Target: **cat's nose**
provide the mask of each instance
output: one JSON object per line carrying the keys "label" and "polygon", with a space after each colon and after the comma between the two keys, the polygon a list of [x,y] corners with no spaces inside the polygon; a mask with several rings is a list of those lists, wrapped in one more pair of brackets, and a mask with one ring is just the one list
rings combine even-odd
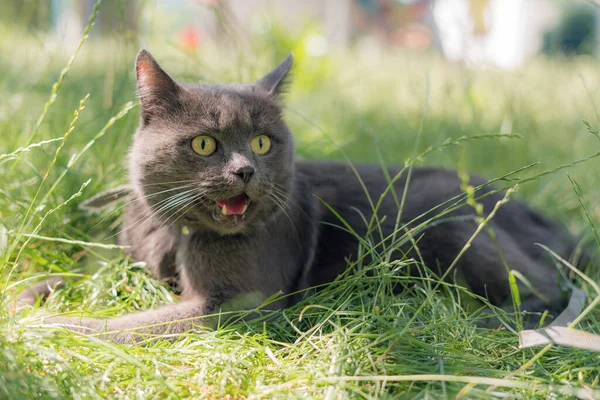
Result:
{"label": "cat's nose", "polygon": [[251,166],[247,166],[240,168],[234,172],[234,174],[241,178],[244,183],[248,183],[255,171],[253,167]]}

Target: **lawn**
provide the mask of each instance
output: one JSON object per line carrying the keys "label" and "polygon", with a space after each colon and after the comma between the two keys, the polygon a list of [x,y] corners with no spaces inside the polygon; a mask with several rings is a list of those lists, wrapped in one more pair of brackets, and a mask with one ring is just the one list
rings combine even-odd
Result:
{"label": "lawn", "polygon": [[[411,278],[401,273],[412,260],[388,263],[381,259],[335,282],[291,309],[263,313],[257,320],[241,321],[242,314],[222,314],[218,330],[193,332],[175,341],[156,341],[142,345],[116,345],[62,330],[36,326],[35,310],[13,311],[13,295],[35,279],[54,274],[73,278],[41,307],[51,313],[73,311],[108,317],[178,301],[168,288],[144,273],[143,264],[127,259],[115,243],[123,210],[115,207],[94,216],[77,208],[80,202],[98,192],[126,182],[125,155],[139,118],[132,64],[139,45],[125,35],[87,40],[78,52],[34,34],[0,25],[0,268],[3,305],[0,309],[0,398],[350,398],[532,398],[600,396],[600,357],[597,353],[558,346],[520,350],[516,331],[475,327],[477,316],[466,311],[473,299],[465,288],[436,281],[433,277]],[[440,56],[389,50],[374,58],[357,50],[337,51],[322,57],[307,56],[304,46],[308,31],[290,37],[275,27],[234,45],[206,46],[196,52],[184,51],[163,37],[150,37],[145,44],[172,76],[190,82],[252,81],[293,51],[296,56],[295,80],[286,99],[285,117],[296,138],[297,158],[409,165],[440,165],[499,179],[498,187],[520,185],[516,195],[568,226],[571,231],[593,244],[594,225],[600,220],[600,136],[600,77],[596,58],[549,59],[534,58],[518,71],[473,70],[446,62]],[[600,311],[592,310],[578,327],[600,334]],[[591,301],[600,295],[582,279],[575,279]],[[391,286],[400,283],[408,289],[400,296],[392,295]],[[598,269],[585,272],[599,282]]]}

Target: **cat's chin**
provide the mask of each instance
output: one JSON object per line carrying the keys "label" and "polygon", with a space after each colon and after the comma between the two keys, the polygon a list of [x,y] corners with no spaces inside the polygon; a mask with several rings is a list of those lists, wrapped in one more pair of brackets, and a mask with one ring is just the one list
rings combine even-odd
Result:
{"label": "cat's chin", "polygon": [[212,211],[201,218],[187,217],[182,218],[183,225],[193,231],[210,232],[217,233],[224,236],[240,234],[248,230],[249,219],[246,214],[238,215],[223,215],[216,211]]}
{"label": "cat's chin", "polygon": [[215,220],[211,225],[211,230],[223,236],[236,235],[241,234],[247,231],[248,225],[246,221],[240,218],[244,216],[234,216],[229,220]]}
{"label": "cat's chin", "polygon": [[246,214],[223,215],[222,213],[215,211],[213,211],[211,215],[214,220],[220,223],[231,223],[235,225],[239,224],[240,223],[245,220],[246,220]]}

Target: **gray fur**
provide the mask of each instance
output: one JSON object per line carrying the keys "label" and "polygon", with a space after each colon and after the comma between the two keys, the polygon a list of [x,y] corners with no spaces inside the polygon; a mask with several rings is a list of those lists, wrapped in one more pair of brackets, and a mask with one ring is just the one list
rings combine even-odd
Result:
{"label": "gray fur", "polygon": [[[347,259],[356,260],[358,244],[354,237],[340,228],[341,222],[319,199],[337,211],[360,236],[367,235],[362,215],[369,219],[372,213],[368,199],[351,168],[343,163],[294,162],[294,143],[292,135],[282,118],[278,95],[292,64],[291,55],[278,67],[255,84],[203,85],[181,85],[172,80],[145,50],[138,55],[136,70],[142,107],[140,127],[135,134],[129,158],[130,183],[135,201],[127,207],[121,243],[130,246],[133,258],[147,262],[150,273],[162,279],[175,279],[182,288],[184,302],[105,321],[90,319],[52,319],[53,323],[76,325],[81,330],[130,331],[110,334],[111,339],[121,342],[136,341],[140,334],[177,334],[207,323],[202,317],[235,302],[236,307],[252,307],[279,291],[287,294],[333,280],[347,268]],[[555,313],[563,308],[565,298],[558,286],[558,270],[533,243],[543,243],[568,257],[576,242],[564,229],[517,201],[512,201],[501,208],[490,227],[496,232],[499,246],[510,268],[520,271],[546,299],[541,300],[522,287],[524,309]],[[457,266],[474,292],[488,297],[494,304],[501,305],[510,297],[507,274],[495,243],[482,231]],[[420,254],[428,267],[443,273],[476,229],[472,207],[464,206],[450,214],[451,218],[425,230],[418,243]],[[413,228],[423,220],[422,214],[461,193],[458,173],[438,168],[414,168],[401,220]],[[244,191],[252,201],[245,215],[224,220],[218,216],[215,200],[234,196]],[[372,198],[378,199],[388,185],[380,166],[361,165],[357,168]],[[388,193],[379,211],[384,238],[392,233],[397,213],[396,203]],[[206,158],[192,152],[190,140],[197,135],[212,135],[218,142],[217,152]],[[263,156],[253,154],[248,143],[258,133],[271,136],[273,148]],[[486,216],[502,196],[488,188],[477,194],[490,194],[482,200]],[[180,204],[165,210],[169,197],[186,190],[199,196],[185,200],[185,195],[179,195]],[[252,167],[255,172],[247,184],[236,175],[236,170]],[[289,296],[271,306],[277,308],[285,307],[299,299]],[[401,196],[405,186],[404,177],[393,186],[396,193]],[[408,245],[396,252],[398,258],[405,252],[417,259],[417,254],[409,250]],[[393,177],[400,169],[390,168],[389,172]],[[479,177],[472,184],[485,183]]]}

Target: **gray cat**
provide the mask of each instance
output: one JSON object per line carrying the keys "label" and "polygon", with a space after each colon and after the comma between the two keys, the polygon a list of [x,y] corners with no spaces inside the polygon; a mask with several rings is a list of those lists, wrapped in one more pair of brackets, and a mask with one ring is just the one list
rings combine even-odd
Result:
{"label": "gray cat", "polygon": [[[229,307],[253,308],[280,291],[286,295],[268,307],[282,308],[300,300],[302,290],[334,280],[359,256],[359,238],[371,237],[371,247],[384,240],[386,248],[394,247],[393,260],[405,256],[421,260],[435,273],[443,274],[477,229],[475,208],[466,205],[457,172],[436,168],[413,168],[400,221],[403,229],[393,236],[399,206],[389,190],[377,211],[378,223],[368,224],[374,215],[373,207],[389,184],[381,166],[363,165],[355,167],[367,189],[368,196],[352,168],[346,164],[319,162],[294,162],[294,139],[282,118],[281,99],[293,60],[291,55],[271,72],[254,84],[178,85],[144,49],[136,58],[136,74],[141,104],[141,119],[129,156],[131,202],[127,207],[121,243],[129,246],[132,257],[146,262],[151,274],[163,280],[174,280],[183,292],[183,302],[107,320],[54,317],[50,322],[89,332],[107,331],[110,338],[119,342],[132,342],[151,335],[179,334],[206,323],[205,315]],[[542,297],[521,286],[523,309],[536,312],[547,310],[554,315],[565,306],[565,295],[559,288],[559,271],[534,242],[546,245],[568,258],[577,243],[566,230],[515,200],[503,205],[488,225],[496,234],[497,245],[484,229],[455,265],[473,291],[500,306],[510,300],[508,277],[500,252],[509,267],[522,273]],[[477,193],[486,216],[504,196],[479,178],[472,178],[470,184],[483,187]],[[393,191],[401,198],[408,178],[406,172],[393,185]],[[389,167],[388,174],[393,177],[401,170]],[[443,217],[430,221],[445,210]],[[363,255],[369,246],[363,242]],[[380,244],[371,254],[384,248]]]}

